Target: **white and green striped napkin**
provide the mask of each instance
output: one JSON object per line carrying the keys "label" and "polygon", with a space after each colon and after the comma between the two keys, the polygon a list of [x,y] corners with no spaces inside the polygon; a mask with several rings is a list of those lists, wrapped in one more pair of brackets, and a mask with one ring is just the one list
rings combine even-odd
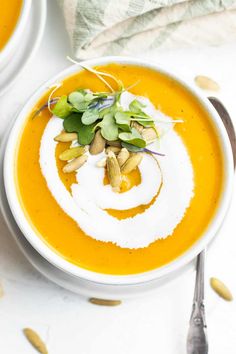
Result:
{"label": "white and green striped napkin", "polygon": [[63,11],[66,27],[69,35],[74,56],[80,59],[109,55],[134,55],[163,50],[189,46],[216,45],[236,39],[236,0],[58,0]]}

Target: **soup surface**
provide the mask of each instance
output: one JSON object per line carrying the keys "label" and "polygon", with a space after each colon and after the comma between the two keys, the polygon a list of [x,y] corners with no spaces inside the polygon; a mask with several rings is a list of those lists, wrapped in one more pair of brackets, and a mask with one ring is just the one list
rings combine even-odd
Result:
{"label": "soup surface", "polygon": [[12,34],[16,26],[20,13],[22,6],[23,1],[21,0],[1,0],[0,22],[0,51],[2,50],[5,45],[6,45]]}
{"label": "soup surface", "polygon": [[[68,261],[87,269],[97,272],[111,274],[132,274],[151,270],[169,263],[189,249],[201,236],[213,216],[220,197],[223,177],[222,154],[216,134],[207,114],[193,96],[184,88],[176,82],[164,75],[142,67],[126,65],[111,64],[98,69],[103,71],[111,73],[123,81],[125,88],[136,83],[130,90],[133,94],[146,97],[165,114],[174,119],[182,118],[183,124],[175,124],[175,131],[179,134],[187,148],[193,168],[194,176],[194,195],[188,208],[182,220],[175,229],[172,235],[164,239],[158,239],[147,247],[138,249],[122,248],[110,242],[98,241],[88,236],[78,227],[77,223],[62,210],[50,192],[40,168],[39,159],[40,143],[45,128],[52,114],[46,109],[33,118],[34,112],[46,102],[49,93],[40,99],[33,111],[26,121],[22,131],[17,150],[16,181],[22,206],[27,217],[38,234],[48,246]],[[54,95],[59,96],[69,93],[77,88],[88,88],[95,92],[108,90],[104,84],[94,75],[86,71],[82,71],[64,80],[62,85]],[[75,181],[75,174],[61,174],[61,168],[66,164],[58,159],[59,154],[65,149],[65,145],[59,143],[56,150],[57,164],[61,179],[68,190]],[[109,213],[119,219],[126,218],[143,212],[147,206],[142,205],[128,210],[108,210]],[[136,170],[128,176],[131,185],[140,184],[140,174]]]}

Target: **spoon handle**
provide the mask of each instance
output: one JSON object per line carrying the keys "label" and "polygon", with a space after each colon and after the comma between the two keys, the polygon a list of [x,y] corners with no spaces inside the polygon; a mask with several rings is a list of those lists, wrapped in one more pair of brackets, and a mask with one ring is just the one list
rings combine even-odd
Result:
{"label": "spoon handle", "polygon": [[235,132],[234,125],[230,116],[228,112],[225,107],[219,99],[215,97],[208,97],[209,100],[214,107],[218,113],[223,123],[228,134],[232,150],[234,163],[234,169],[236,166],[236,136]]}
{"label": "spoon handle", "polygon": [[205,254],[204,250],[197,256],[197,264],[195,286],[194,299],[193,304],[188,335],[187,340],[187,354],[208,354],[208,342],[206,328],[205,312],[204,301],[204,272]]}
{"label": "spoon handle", "polygon": [[[206,329],[205,311],[204,304],[204,271],[205,255],[205,251],[202,251],[197,258],[197,263],[196,278],[194,298],[193,307],[191,316],[190,321],[190,325],[187,340],[187,354],[208,354],[208,343]],[[234,168],[236,165],[236,138],[235,133],[234,126],[231,119],[229,114],[224,106],[218,98],[212,97],[208,97],[209,100],[216,110],[221,118],[224,125],[228,134],[232,149],[233,156],[234,160]]]}

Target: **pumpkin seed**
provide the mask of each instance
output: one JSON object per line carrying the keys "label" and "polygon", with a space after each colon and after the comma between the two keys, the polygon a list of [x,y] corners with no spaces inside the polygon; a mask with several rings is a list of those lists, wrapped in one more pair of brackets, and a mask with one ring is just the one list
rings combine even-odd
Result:
{"label": "pumpkin seed", "polygon": [[106,148],[106,153],[109,153],[110,151],[114,153],[114,154],[118,154],[120,152],[121,148],[113,146],[110,146]]}
{"label": "pumpkin seed", "polygon": [[104,150],[106,142],[106,141],[101,134],[101,130],[99,129],[95,134],[94,138],[90,146],[90,148],[89,150],[92,155],[96,155],[100,153]]}
{"label": "pumpkin seed", "polygon": [[63,168],[63,172],[66,173],[70,173],[75,171],[81,167],[87,160],[88,159],[87,155],[84,154],[84,155],[78,157],[74,159],[70,162],[66,164]]}
{"label": "pumpkin seed", "polygon": [[25,328],[24,327],[23,332],[28,340],[31,344],[39,353],[44,354],[48,354],[48,352],[47,348],[45,344],[40,337],[35,331],[30,328]]}
{"label": "pumpkin seed", "polygon": [[194,79],[197,86],[204,90],[217,91],[219,91],[220,87],[217,82],[216,82],[210,78],[206,76],[200,75],[198,76],[196,76],[195,79]]}
{"label": "pumpkin seed", "polygon": [[121,170],[122,173],[127,174],[134,170],[140,163],[143,157],[142,153],[135,153],[130,157],[129,157],[127,161],[122,165]]}
{"label": "pumpkin seed", "polygon": [[107,167],[108,177],[111,185],[114,192],[119,192],[120,190],[120,186],[122,181],[120,167],[117,160],[115,155],[114,152],[110,151],[108,152],[107,163]]}
{"label": "pumpkin seed", "polygon": [[121,143],[119,140],[111,141],[107,141],[109,140],[106,141],[107,145],[121,148]]}
{"label": "pumpkin seed", "polygon": [[118,162],[120,167],[126,162],[130,155],[128,150],[126,148],[122,148],[119,153],[117,157]]}
{"label": "pumpkin seed", "polygon": [[77,134],[75,133],[68,133],[64,132],[60,134],[55,137],[54,140],[58,142],[70,142],[76,140],[77,140]]}
{"label": "pumpkin seed", "polygon": [[143,137],[147,144],[151,144],[152,142],[156,141],[157,137],[157,135],[154,129],[152,128],[145,128],[147,129],[143,129],[141,133],[142,137]]}
{"label": "pumpkin seed", "polygon": [[78,147],[73,147],[69,149],[66,150],[59,155],[59,159],[63,161],[66,161],[71,160],[75,158],[84,154],[86,150],[86,148],[82,146],[76,146]]}
{"label": "pumpkin seed", "polygon": [[233,299],[232,293],[230,291],[224,283],[218,279],[212,277],[210,280],[210,284],[213,290],[222,298],[227,301],[232,301]]}
{"label": "pumpkin seed", "polygon": [[105,157],[103,158],[97,162],[96,166],[98,167],[102,167],[101,168],[106,166],[106,162],[107,158]]}
{"label": "pumpkin seed", "polygon": [[116,306],[121,304],[122,302],[119,300],[110,300],[94,298],[90,298],[89,301],[90,303],[102,306]]}

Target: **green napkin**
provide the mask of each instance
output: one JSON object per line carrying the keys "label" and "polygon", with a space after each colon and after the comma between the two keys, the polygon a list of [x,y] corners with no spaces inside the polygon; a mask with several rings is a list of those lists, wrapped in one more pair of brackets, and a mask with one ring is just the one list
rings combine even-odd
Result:
{"label": "green napkin", "polygon": [[188,46],[215,45],[231,41],[236,38],[236,0],[117,0],[58,0],[62,9],[74,56],[80,59],[109,55],[133,55],[154,53],[163,50],[179,48]]}

